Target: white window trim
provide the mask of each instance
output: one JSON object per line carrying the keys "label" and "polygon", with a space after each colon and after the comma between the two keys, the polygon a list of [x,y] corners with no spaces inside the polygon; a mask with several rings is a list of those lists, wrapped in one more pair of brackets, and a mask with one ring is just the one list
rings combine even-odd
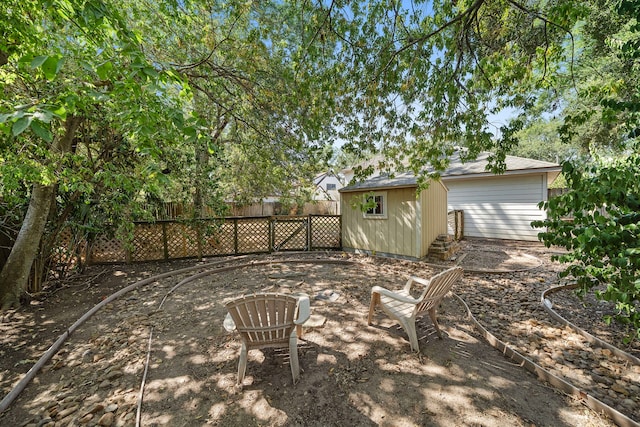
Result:
{"label": "white window trim", "polygon": [[363,217],[366,219],[388,219],[388,200],[386,191],[377,191],[372,193],[368,193],[363,196],[363,202],[366,202],[367,197],[371,196],[376,197],[382,197],[382,214],[367,213],[367,211],[363,211]]}

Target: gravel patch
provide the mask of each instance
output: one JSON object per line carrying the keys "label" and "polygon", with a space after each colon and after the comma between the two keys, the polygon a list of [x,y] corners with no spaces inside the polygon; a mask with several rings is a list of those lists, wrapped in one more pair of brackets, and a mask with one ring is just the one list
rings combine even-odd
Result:
{"label": "gravel patch", "polygon": [[[478,337],[455,298],[445,298],[439,320],[447,338],[437,340],[428,318],[419,324],[421,353],[411,354],[406,336],[400,327],[378,315],[375,328],[366,326],[370,287],[375,284],[393,288],[401,285],[409,273],[426,277],[457,262],[467,271],[453,291],[467,303],[475,318],[492,334],[529,359],[636,421],[640,420],[640,367],[593,345],[572,330],[554,321],[540,304],[541,292],[560,283],[557,276],[560,266],[550,262],[551,252],[537,243],[464,240],[457,260],[438,266],[426,263],[343,254],[286,255],[290,259],[314,259],[313,263],[296,266],[277,263],[286,257],[246,257],[228,264],[273,259],[274,268],[242,268],[214,278],[205,278],[172,294],[161,311],[157,309],[168,291],[187,275],[156,283],[130,293],[92,317],[45,367],[7,413],[0,414],[0,425],[57,426],[61,425],[116,426],[135,425],[139,400],[139,388],[149,353],[149,375],[144,390],[143,425],[496,425],[562,425],[611,426],[611,422],[545,385],[518,366],[513,365]],[[239,391],[234,383],[239,341],[222,329],[223,302],[238,293],[257,290],[291,292],[304,291],[314,298],[313,313],[324,320],[306,332],[299,351],[303,375],[296,388],[291,388],[286,355],[271,349],[250,357],[248,372],[249,382]],[[27,333],[34,324],[32,313],[12,313],[0,327],[4,331],[3,348],[17,348],[21,352],[4,352],[0,372],[0,388],[6,393],[43,349],[41,335]],[[612,309],[601,304],[586,307],[569,291],[552,295],[554,309],[594,335],[637,356],[640,350],[638,343],[623,344],[624,328],[607,326],[599,318]],[[128,284],[124,278],[139,280],[141,266],[114,267],[112,278]],[[315,262],[325,257],[355,263],[345,268]],[[61,321],[51,330],[54,335],[70,321]],[[48,313],[38,305],[33,313]]]}

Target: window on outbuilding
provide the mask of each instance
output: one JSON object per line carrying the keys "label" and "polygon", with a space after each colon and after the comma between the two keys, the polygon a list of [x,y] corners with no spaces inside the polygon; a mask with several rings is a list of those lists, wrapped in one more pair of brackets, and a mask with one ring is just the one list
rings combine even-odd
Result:
{"label": "window on outbuilding", "polygon": [[370,205],[364,212],[364,217],[374,219],[387,219],[387,196],[386,192],[376,192],[372,194],[367,194],[365,197],[365,204]]}
{"label": "window on outbuilding", "polygon": [[336,184],[334,183],[327,183],[326,186],[326,190],[329,191],[335,191],[336,189]]}

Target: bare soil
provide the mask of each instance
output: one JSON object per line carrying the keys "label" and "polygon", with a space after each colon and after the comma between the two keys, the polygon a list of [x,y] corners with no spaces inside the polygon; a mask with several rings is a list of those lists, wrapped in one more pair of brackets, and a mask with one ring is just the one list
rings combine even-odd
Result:
{"label": "bare soil", "polygon": [[[429,277],[447,265],[335,253],[312,253],[216,259],[218,271],[176,287],[182,281],[207,268],[162,279],[134,290],[101,309],[67,340],[63,347],[0,417],[1,426],[125,425],[220,426],[574,426],[611,426],[612,422],[545,384],[505,358],[479,336],[458,299],[446,297],[438,314],[444,339],[438,339],[428,316],[419,322],[420,353],[412,353],[403,329],[379,312],[372,327],[366,323],[372,285],[399,288],[410,274]],[[24,309],[0,314],[0,390],[4,396],[66,328],[97,303],[123,287],[159,273],[204,264],[193,260],[160,264],[95,266],[74,281],[55,284]],[[270,349],[250,351],[246,379],[240,387],[235,384],[240,340],[223,329],[224,303],[241,294],[263,291],[304,292],[310,296],[315,327],[306,327],[298,348],[302,372],[299,384],[293,385],[286,351]],[[455,290],[470,291],[483,271],[518,271],[538,277],[549,259],[530,255],[541,247],[521,242],[474,242],[465,245],[457,260],[468,272]]]}

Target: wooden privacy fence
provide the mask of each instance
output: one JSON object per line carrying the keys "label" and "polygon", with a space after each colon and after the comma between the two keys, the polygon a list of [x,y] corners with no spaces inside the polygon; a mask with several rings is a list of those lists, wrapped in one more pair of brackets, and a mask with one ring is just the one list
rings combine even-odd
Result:
{"label": "wooden privacy fence", "polygon": [[455,240],[462,240],[464,237],[464,210],[452,210],[448,212],[448,222],[449,234],[452,234]]}
{"label": "wooden privacy fence", "polygon": [[302,216],[240,217],[205,219],[182,221],[170,220],[153,222],[135,222],[133,239],[129,249],[118,239],[99,236],[89,245],[87,260],[89,264],[148,261],[259,253],[269,253],[279,251],[341,250],[341,217],[337,215],[307,215]]}

